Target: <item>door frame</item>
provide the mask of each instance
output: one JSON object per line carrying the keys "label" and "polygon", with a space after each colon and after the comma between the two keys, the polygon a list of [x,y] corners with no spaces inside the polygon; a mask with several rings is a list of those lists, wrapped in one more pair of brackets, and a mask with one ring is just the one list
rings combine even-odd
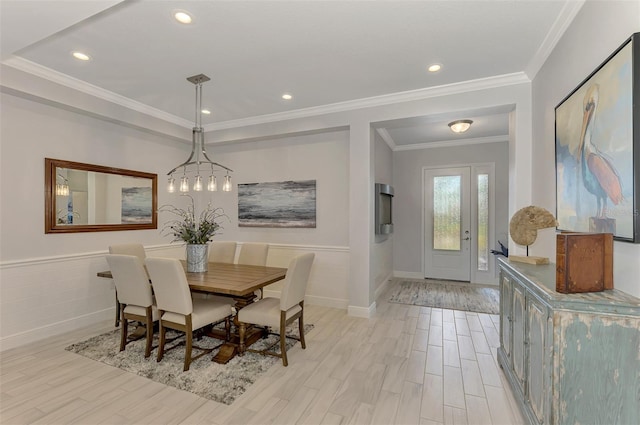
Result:
{"label": "door frame", "polygon": [[496,235],[495,212],[496,208],[495,181],[495,163],[461,163],[422,167],[421,185],[422,189],[421,234],[422,241],[421,248],[421,261],[422,277],[426,276],[426,244],[430,242],[426,240],[426,219],[427,215],[425,194],[426,194],[426,173],[432,170],[466,167],[471,169],[470,178],[470,229],[472,241],[470,248],[470,282],[481,284],[496,284],[496,264],[494,256],[489,253],[488,264],[488,270],[484,271],[478,270],[478,249],[477,245],[478,231],[477,216],[478,212],[477,179],[478,174],[488,174],[489,186],[489,223],[488,246],[491,250],[496,244]]}

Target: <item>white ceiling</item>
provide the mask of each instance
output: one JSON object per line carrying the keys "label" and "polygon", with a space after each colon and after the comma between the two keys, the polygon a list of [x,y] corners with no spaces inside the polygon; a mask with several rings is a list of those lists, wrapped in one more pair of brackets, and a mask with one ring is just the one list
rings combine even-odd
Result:
{"label": "white ceiling", "polygon": [[[448,1],[173,1],[46,1],[0,0],[2,62],[9,65],[61,80],[122,96],[160,114],[174,116],[176,123],[193,123],[195,115],[194,87],[186,78],[203,72],[212,79],[203,86],[203,105],[213,112],[202,118],[204,126],[274,114],[282,115],[302,109],[360,102],[394,94],[517,73],[533,76],[583,2],[574,0]],[[458,139],[488,139],[508,134],[507,110],[493,109],[418,118],[377,124],[387,141],[398,146],[442,142]],[[445,124],[460,117],[475,121],[469,133],[454,135]],[[188,27],[172,19],[174,10],[187,10],[195,19]],[[93,57],[89,62],[76,61],[69,53],[78,49]],[[444,65],[438,73],[428,73],[425,68],[434,62]],[[294,95],[290,102],[280,98],[284,92]]]}

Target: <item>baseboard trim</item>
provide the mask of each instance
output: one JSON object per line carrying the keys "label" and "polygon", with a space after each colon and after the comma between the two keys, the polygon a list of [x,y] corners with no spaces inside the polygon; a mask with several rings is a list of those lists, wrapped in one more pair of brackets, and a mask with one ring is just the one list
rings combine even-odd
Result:
{"label": "baseboard trim", "polygon": [[391,282],[393,278],[393,273],[390,273],[379,286],[375,291],[374,298],[377,301],[382,293],[387,289]]}
{"label": "baseboard trim", "polygon": [[[315,305],[333,308],[343,309],[347,309],[348,305],[348,300],[311,295],[306,294],[305,297],[305,303],[312,305]],[[268,290],[264,290],[264,297],[272,297],[279,298],[281,293],[280,291]]]}
{"label": "baseboard trim", "polygon": [[374,301],[369,307],[349,306],[348,305],[347,312],[348,315],[353,317],[368,318],[366,319],[372,318],[376,311],[376,302]]}
{"label": "baseboard trim", "polygon": [[111,319],[115,319],[115,305],[114,307],[66,320],[44,326],[4,337],[0,339],[0,352],[23,346],[30,343],[40,341],[49,337],[56,336],[61,334],[79,329]]}
{"label": "baseboard trim", "polygon": [[414,272],[398,271],[394,271],[392,276],[399,278],[419,279],[423,279],[426,277],[420,272]]}

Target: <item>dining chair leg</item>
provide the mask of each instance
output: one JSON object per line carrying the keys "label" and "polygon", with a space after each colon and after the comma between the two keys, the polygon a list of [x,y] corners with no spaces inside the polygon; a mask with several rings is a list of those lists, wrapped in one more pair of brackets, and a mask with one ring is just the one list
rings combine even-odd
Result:
{"label": "dining chair leg", "polygon": [[145,358],[150,357],[152,344],[153,332],[152,306],[146,307],[146,337]]}
{"label": "dining chair leg", "polygon": [[160,362],[162,359],[164,354],[165,338],[166,329],[163,325],[161,320],[160,319],[159,330],[159,341],[157,358],[157,362]]}
{"label": "dining chair leg", "polygon": [[118,327],[120,324],[121,318],[120,320],[121,310],[121,305],[118,299],[117,295],[117,291],[116,290],[115,297],[116,312],[115,323],[115,327]]}
{"label": "dining chair leg", "polygon": [[193,336],[191,327],[189,326],[186,331],[186,346],[185,353],[184,366],[183,371],[188,371],[190,366],[192,350]]}
{"label": "dining chair leg", "polygon": [[226,317],[228,318],[225,318],[225,341],[230,341],[231,337],[231,322],[230,317]]}
{"label": "dining chair leg", "polygon": [[121,330],[121,332],[120,351],[124,351],[125,349],[126,342],[128,335],[128,321],[129,320],[124,317],[124,309],[122,309],[120,324]]}
{"label": "dining chair leg", "polygon": [[244,322],[240,322],[239,325],[238,329],[239,335],[239,354],[241,357],[244,353],[246,349],[245,342],[246,325]]}
{"label": "dining chair leg", "polygon": [[304,335],[303,316],[301,315],[298,319],[299,325],[299,329],[300,341],[302,349],[306,349],[306,345]]}
{"label": "dining chair leg", "polygon": [[280,347],[283,364],[284,367],[288,366],[288,363],[286,351],[286,325],[285,312],[281,312],[280,329]]}
{"label": "dining chair leg", "polygon": [[299,337],[301,344],[302,349],[305,349],[306,347],[304,332],[303,316],[304,314],[304,301],[300,302],[301,309],[300,315],[298,319],[299,329]]}

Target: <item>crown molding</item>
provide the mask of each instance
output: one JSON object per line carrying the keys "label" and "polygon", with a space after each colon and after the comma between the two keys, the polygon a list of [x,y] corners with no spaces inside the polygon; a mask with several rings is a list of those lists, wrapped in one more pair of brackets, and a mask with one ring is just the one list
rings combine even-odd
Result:
{"label": "crown molding", "polygon": [[342,102],[278,113],[225,121],[204,126],[205,131],[222,130],[294,119],[305,118],[326,114],[346,112],[360,109],[376,107],[431,98],[458,94],[473,91],[489,89],[532,82],[523,71],[515,73],[506,74],[444,85],[425,88]]}
{"label": "crown molding", "polygon": [[539,48],[525,69],[525,72],[529,79],[532,81],[540,70],[560,40],[562,36],[568,28],[584,4],[586,0],[572,0],[564,3],[563,7]]}
{"label": "crown molding", "polygon": [[[369,108],[475,91],[527,83],[532,82],[524,72],[508,74],[431,87],[342,102],[278,113],[225,121],[204,126],[205,132],[235,128],[328,114],[346,112],[365,108]],[[41,78],[144,114],[187,128],[194,126],[192,122],[149,106],[126,97],[106,90],[27,60],[14,56],[2,63],[6,65]]]}
{"label": "crown molding", "polygon": [[392,137],[387,130],[388,129],[382,128],[377,128],[376,131],[380,136],[383,140],[389,147],[392,151],[396,150],[397,146],[397,145]]}
{"label": "crown molding", "polygon": [[2,62],[3,64],[54,83],[58,84],[83,93],[153,117],[174,124],[188,128],[193,128],[193,122],[186,120],[118,94],[112,92],[43,66],[28,60],[14,56]]}
{"label": "crown molding", "polygon": [[484,137],[454,140],[437,141],[397,146],[393,151],[404,151],[424,149],[435,148],[439,148],[459,146],[465,146],[482,144],[504,142],[508,142],[508,134],[504,135]]}

